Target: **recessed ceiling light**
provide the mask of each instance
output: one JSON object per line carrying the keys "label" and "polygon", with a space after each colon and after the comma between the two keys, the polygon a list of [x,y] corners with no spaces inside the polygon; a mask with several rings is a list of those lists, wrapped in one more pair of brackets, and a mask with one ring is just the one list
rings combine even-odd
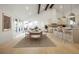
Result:
{"label": "recessed ceiling light", "polygon": [[29,7],[27,6],[24,8],[27,10],[29,10]]}
{"label": "recessed ceiling light", "polygon": [[61,10],[63,7],[63,5],[60,5]]}

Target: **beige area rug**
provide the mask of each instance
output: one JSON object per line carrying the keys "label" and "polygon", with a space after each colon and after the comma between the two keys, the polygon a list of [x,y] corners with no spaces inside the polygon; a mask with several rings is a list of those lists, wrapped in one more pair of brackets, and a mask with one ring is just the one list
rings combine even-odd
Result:
{"label": "beige area rug", "polygon": [[31,39],[24,39],[26,38],[23,39],[13,47],[16,48],[20,48],[33,47],[56,47],[56,45],[45,35],[43,35],[41,39],[36,39],[38,38],[34,39],[29,40]]}

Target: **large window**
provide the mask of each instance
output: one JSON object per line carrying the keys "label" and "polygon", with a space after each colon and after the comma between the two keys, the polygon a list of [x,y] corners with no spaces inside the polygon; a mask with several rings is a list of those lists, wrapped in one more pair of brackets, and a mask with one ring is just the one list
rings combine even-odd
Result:
{"label": "large window", "polygon": [[29,28],[34,29],[35,27],[39,27],[39,22],[37,21],[24,21],[24,27],[27,29],[31,29]]}

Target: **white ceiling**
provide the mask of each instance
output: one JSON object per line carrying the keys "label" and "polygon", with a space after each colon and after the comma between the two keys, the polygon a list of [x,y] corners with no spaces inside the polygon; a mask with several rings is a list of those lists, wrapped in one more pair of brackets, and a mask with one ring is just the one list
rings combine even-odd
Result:
{"label": "white ceiling", "polygon": [[18,16],[24,18],[30,17],[36,15],[37,13],[37,5],[33,4],[28,4],[30,5],[26,4],[2,4],[1,6],[0,4],[0,9],[10,11],[16,16]]}
{"label": "white ceiling", "polygon": [[[18,17],[23,17],[24,19],[30,17],[32,17],[39,14],[37,14],[38,10],[38,5],[36,4],[2,4],[1,6],[0,4],[0,8],[4,10],[4,9],[8,9],[6,10],[13,12],[13,14],[17,16],[18,15],[20,16]],[[62,4],[55,4],[53,8],[56,8],[57,13],[62,14],[63,11]],[[70,11],[71,5],[69,4],[64,4],[64,13],[66,13]],[[42,13],[43,12],[45,7],[46,7],[46,4],[41,4],[41,8],[40,13]],[[79,4],[76,4],[72,5],[72,7],[73,9],[78,8],[79,8]]]}
{"label": "white ceiling", "polygon": [[[71,4],[63,4],[65,5],[61,4],[57,4],[54,6],[58,12],[62,13],[63,9],[63,8],[60,7],[63,6],[64,6],[64,12],[66,13],[71,10]],[[72,4],[72,10],[76,8],[79,8],[79,4]]]}

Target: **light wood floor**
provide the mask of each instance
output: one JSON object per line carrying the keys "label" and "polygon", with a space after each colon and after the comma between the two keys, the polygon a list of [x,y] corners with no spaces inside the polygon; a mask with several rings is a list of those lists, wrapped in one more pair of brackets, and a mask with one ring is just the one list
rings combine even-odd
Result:
{"label": "light wood floor", "polygon": [[27,54],[25,53],[30,54],[50,54],[54,53],[52,54],[61,53],[59,54],[63,53],[62,54],[68,53],[72,54],[70,53],[79,53],[79,44],[70,43],[63,41],[65,40],[59,39],[56,37],[51,33],[47,33],[47,36],[55,43],[56,47],[34,47],[20,48],[13,48],[13,46],[17,44],[23,37],[20,37],[16,39],[10,40],[12,41],[5,42],[5,44],[0,45],[0,53],[4,53],[2,54],[6,53],[10,53],[9,54],[13,53],[16,54],[14,53],[21,54],[25,54],[23,53]]}

